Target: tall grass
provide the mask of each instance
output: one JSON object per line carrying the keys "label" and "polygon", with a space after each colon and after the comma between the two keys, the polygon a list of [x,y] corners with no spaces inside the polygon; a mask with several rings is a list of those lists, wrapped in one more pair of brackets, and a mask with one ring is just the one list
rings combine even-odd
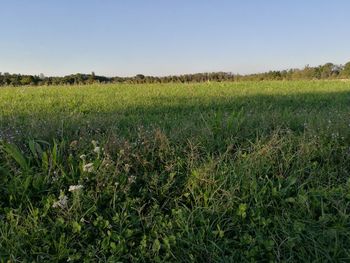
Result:
{"label": "tall grass", "polygon": [[350,83],[337,81],[292,82],[264,82],[146,85],[99,85],[75,87],[6,88],[0,90],[0,259],[13,262],[41,261],[112,262],[197,262],[276,261],[292,262],[299,261],[350,261],[350,114]]}

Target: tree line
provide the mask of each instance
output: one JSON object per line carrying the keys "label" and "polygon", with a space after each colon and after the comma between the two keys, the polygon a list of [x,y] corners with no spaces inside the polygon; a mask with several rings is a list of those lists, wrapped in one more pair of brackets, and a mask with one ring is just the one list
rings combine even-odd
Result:
{"label": "tree line", "polygon": [[73,74],[62,77],[46,77],[42,74],[38,75],[27,75],[3,73],[0,72],[0,86],[30,86],[53,85],[78,85],[98,83],[168,83],[175,82],[179,83],[202,82],[207,82],[211,81],[215,82],[230,81],[253,81],[276,80],[309,80],[332,79],[350,79],[350,61],[344,65],[337,65],[332,63],[328,63],[315,67],[306,66],[302,69],[293,69],[278,71],[271,71],[262,73],[242,75],[225,72],[199,73],[159,77],[151,76],[146,76],[139,74],[133,77],[108,77],[95,75],[95,73],[87,74]]}

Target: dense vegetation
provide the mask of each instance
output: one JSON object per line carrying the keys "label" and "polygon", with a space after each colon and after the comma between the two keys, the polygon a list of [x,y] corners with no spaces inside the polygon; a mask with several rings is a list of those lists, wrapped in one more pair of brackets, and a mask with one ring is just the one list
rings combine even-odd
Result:
{"label": "dense vegetation", "polygon": [[257,74],[241,75],[223,72],[205,73],[190,74],[177,76],[170,76],[162,77],[146,76],[139,74],[134,77],[112,77],[96,76],[93,71],[91,74],[75,74],[62,77],[46,77],[42,74],[38,76],[29,75],[11,74],[8,73],[0,74],[0,86],[12,86],[31,85],[35,86],[42,85],[77,85],[99,83],[127,83],[131,84],[138,83],[185,83],[196,82],[198,83],[212,81],[220,82],[225,81],[250,81],[273,80],[305,80],[328,79],[350,79],[350,61],[344,65],[337,65],[330,63],[316,67],[307,66],[303,69],[294,69],[279,71],[271,71],[264,73]]}
{"label": "dense vegetation", "polygon": [[191,84],[99,85],[56,87],[2,88],[0,95],[0,260],[13,262],[105,262],[230,262],[245,261],[322,262],[326,261],[345,262],[350,260],[350,82],[338,81],[274,81],[270,82],[235,82]]}

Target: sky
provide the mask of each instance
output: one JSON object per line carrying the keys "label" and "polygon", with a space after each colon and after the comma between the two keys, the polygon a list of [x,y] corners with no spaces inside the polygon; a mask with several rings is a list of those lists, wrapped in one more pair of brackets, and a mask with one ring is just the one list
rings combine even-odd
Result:
{"label": "sky", "polygon": [[308,64],[314,66],[329,62],[344,64],[350,60],[350,1],[344,0],[149,0],[0,0],[0,72],[4,72],[53,76],[60,76],[75,73],[89,73],[94,71],[96,75],[115,76],[133,76],[137,74],[154,75],[158,76],[201,72],[223,71],[243,74],[292,68],[301,68]]}

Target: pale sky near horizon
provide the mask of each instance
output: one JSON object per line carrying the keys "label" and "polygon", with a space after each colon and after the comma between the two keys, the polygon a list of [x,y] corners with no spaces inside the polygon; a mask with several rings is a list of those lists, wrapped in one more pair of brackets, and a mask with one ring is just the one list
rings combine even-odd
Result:
{"label": "pale sky near horizon", "polygon": [[302,67],[308,64],[314,66],[328,62],[343,64],[350,60],[350,1],[344,0],[240,0],[83,0],[0,0],[0,72],[28,74],[63,75],[74,73],[89,73],[93,70],[97,75],[116,76],[132,76],[137,74],[154,75],[164,75],[219,71],[231,72],[244,74],[272,70]]}

